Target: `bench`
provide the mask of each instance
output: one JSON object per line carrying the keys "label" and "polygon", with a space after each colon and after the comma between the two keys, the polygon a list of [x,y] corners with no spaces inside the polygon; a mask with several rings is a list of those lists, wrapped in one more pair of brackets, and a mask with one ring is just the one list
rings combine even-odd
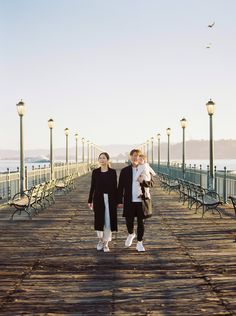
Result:
{"label": "bench", "polygon": [[30,219],[32,219],[32,213],[31,211],[32,207],[35,211],[36,209],[35,204],[37,204],[39,188],[39,186],[40,185],[32,187],[30,190],[26,190],[22,193],[16,193],[13,197],[8,203],[9,205],[14,207],[16,209],[15,210],[11,216],[10,220],[13,220],[14,215],[18,212],[20,216],[22,212],[23,212],[27,213]]}
{"label": "bench", "polygon": [[[206,212],[210,210],[213,212],[216,210],[222,218],[221,210],[223,210],[218,207],[223,204],[218,193],[217,192],[208,190],[197,184],[181,179],[175,179],[166,174],[158,174],[160,180],[160,184],[161,188],[169,192],[174,191],[178,191],[179,195],[179,202],[183,201],[183,204],[188,201],[188,208],[191,209],[195,205],[196,209],[195,213],[197,213],[197,210],[202,207],[202,219]],[[236,196],[235,199],[236,202]]]}
{"label": "bench", "polygon": [[205,213],[209,210],[215,210],[219,213],[220,217],[222,217],[221,213],[221,209],[218,206],[223,204],[218,193],[217,192],[208,190],[200,185],[187,181],[186,181],[179,179],[180,187],[179,193],[180,197],[179,199],[183,201],[183,205],[187,200],[188,202],[188,208],[191,209],[195,204],[196,208],[195,214],[200,207],[202,207],[202,217],[204,217]]}
{"label": "bench", "polygon": [[202,213],[202,219],[208,210],[212,210],[212,212],[215,210],[219,213],[220,217],[221,218],[222,218],[221,209],[220,210],[219,205],[222,205],[223,203],[220,199],[220,197],[218,193],[217,192],[205,189],[204,190],[204,191],[198,195],[196,203],[196,211],[197,213],[197,209],[201,207],[203,208]]}
{"label": "bench", "polygon": [[91,164],[90,167],[91,172],[92,171],[98,167],[97,163],[95,164]]}
{"label": "bench", "polygon": [[163,190],[165,190],[169,192],[169,194],[173,191],[179,191],[180,185],[177,179],[173,178],[166,174],[163,174],[159,175],[160,180],[160,184]]}
{"label": "bench", "polygon": [[47,202],[49,206],[53,202],[55,202],[54,195],[55,186],[55,182],[53,180],[48,182],[39,184],[35,186],[28,190],[26,190],[22,193],[18,193],[14,195],[14,196],[8,203],[10,206],[15,208],[15,210],[11,216],[10,220],[13,220],[14,215],[18,212],[20,216],[22,212],[28,213],[27,214],[31,220],[32,218],[32,210],[36,212],[37,215],[39,212],[39,208],[42,209],[46,207]]}
{"label": "bench", "polygon": [[61,192],[61,190],[65,194],[69,193],[71,190],[75,189],[74,178],[75,180],[74,175],[70,175],[63,178],[57,180],[55,184],[55,188],[57,192]]}
{"label": "bench", "polygon": [[45,209],[48,203],[48,207],[49,206],[55,203],[55,188],[56,190],[55,184],[55,180],[50,180],[52,181],[47,182],[45,187],[44,190],[43,201],[44,207]]}
{"label": "bench", "polygon": [[187,183],[188,197],[187,196],[188,204],[188,208],[191,209],[195,203],[196,207],[196,211],[197,213],[197,209],[200,207],[199,205],[201,197],[204,196],[205,192],[205,189],[201,186],[191,182],[189,182]]}
{"label": "bench", "polygon": [[179,184],[179,202],[183,201],[182,202],[184,205],[187,200],[188,202],[188,193],[189,195],[188,188],[188,183],[185,181],[181,179],[178,180]]}
{"label": "bench", "polygon": [[229,200],[230,198],[233,205],[235,213],[236,216],[236,196],[229,196]]}

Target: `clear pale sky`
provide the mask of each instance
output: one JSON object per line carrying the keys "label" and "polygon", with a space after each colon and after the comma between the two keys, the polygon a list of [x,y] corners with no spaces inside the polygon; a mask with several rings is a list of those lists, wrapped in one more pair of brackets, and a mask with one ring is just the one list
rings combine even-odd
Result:
{"label": "clear pale sky", "polygon": [[[215,139],[236,139],[235,117],[236,109],[236,0],[33,0],[0,0],[0,34],[1,38],[0,61],[0,107],[1,111],[0,138],[0,149],[18,149],[19,135],[19,120],[16,111],[16,104],[22,97],[27,106],[25,118],[25,145],[26,149],[48,148],[48,133],[47,120],[52,117],[56,124],[54,134],[56,147],[64,147],[64,128],[68,126],[72,137],[77,130],[80,135],[100,145],[111,144],[127,144],[140,143],[159,132],[163,135],[161,140],[166,141],[166,127],[172,127],[172,142],[180,142],[182,134],[179,121],[184,115],[188,120],[186,139],[208,139],[208,117],[205,104],[211,98],[215,101],[214,132]],[[206,26],[214,21],[216,25],[211,29]],[[204,48],[211,42],[212,49]],[[69,144],[75,144],[72,138]]]}

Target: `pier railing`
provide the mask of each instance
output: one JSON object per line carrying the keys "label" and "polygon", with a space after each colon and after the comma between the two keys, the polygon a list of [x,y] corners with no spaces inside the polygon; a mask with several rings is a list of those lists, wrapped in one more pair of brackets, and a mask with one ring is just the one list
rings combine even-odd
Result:
{"label": "pier railing", "polygon": [[[4,204],[11,199],[14,195],[20,191],[20,175],[19,171],[11,172],[8,168],[5,173],[0,173],[0,205]],[[61,179],[67,175],[72,174],[76,176],[79,176],[88,172],[89,172],[92,165],[88,165],[87,163],[69,163],[68,166],[64,163],[57,163],[54,167],[54,179]],[[40,166],[37,168],[32,167],[32,171],[25,167],[25,189],[29,189],[35,185],[45,182],[50,180],[50,167],[40,167]]]}
{"label": "pier railing", "polygon": [[[184,179],[202,186],[206,188],[209,186],[209,169],[205,170],[202,169],[201,164],[198,168],[196,165],[192,165],[186,166],[185,171],[185,177],[183,173],[182,165],[177,163],[172,163],[169,167],[164,163],[158,164],[152,164],[153,169],[157,172],[169,174],[171,177],[175,178]],[[236,174],[226,170],[226,166],[223,170],[218,170],[215,166],[214,171],[214,190],[219,194],[222,199],[224,203],[227,203],[228,197],[232,195],[236,196]]]}

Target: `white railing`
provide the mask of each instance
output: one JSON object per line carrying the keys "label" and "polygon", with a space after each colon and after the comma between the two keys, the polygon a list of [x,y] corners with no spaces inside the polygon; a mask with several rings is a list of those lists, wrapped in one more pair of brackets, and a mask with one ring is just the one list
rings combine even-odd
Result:
{"label": "white railing", "polygon": [[[218,171],[215,166],[214,171],[214,189],[220,196],[224,202],[227,202],[229,196],[236,196],[236,174],[227,171],[226,166],[223,171]],[[209,170],[204,170],[200,167],[190,165],[190,167],[185,167],[185,175],[184,179],[188,181],[192,182],[207,188],[209,183]],[[180,164],[173,163],[168,167],[166,163],[162,163],[159,165],[155,163],[152,165],[155,171],[158,172],[167,174],[173,178],[179,179],[183,179],[183,173],[182,168]]]}
{"label": "white railing", "polygon": [[[20,176],[19,171],[12,172],[8,171],[0,174],[0,204],[3,204],[10,200],[15,194],[19,192],[20,188]],[[66,164],[62,163],[57,163],[54,167],[54,179],[60,179],[72,173],[76,178],[90,171],[96,165],[89,165],[86,163],[72,163],[68,164],[68,169]],[[35,168],[33,167],[31,171],[25,166],[25,189],[29,189],[35,185],[45,182],[50,180],[50,166],[48,167],[43,167]]]}

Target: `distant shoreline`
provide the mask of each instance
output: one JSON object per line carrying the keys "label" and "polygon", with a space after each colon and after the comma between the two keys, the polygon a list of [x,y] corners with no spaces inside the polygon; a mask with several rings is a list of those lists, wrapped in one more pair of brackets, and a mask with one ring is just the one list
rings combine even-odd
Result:
{"label": "distant shoreline", "polygon": [[[203,160],[208,159],[209,153],[209,140],[186,140],[186,159],[197,160]],[[227,160],[236,159],[236,140],[230,139],[223,139],[219,140],[214,140],[214,151],[215,159],[220,160]],[[133,144],[121,144],[99,145],[104,151],[108,152],[112,159],[126,159],[131,149],[140,147],[140,144],[135,143]],[[29,158],[36,159],[40,157],[49,158],[49,149],[29,149],[25,150],[25,157]],[[180,160],[182,156],[182,142],[176,142],[178,143],[171,142],[170,147],[170,154],[171,160]],[[0,160],[18,160],[19,154],[19,150],[0,149]],[[161,152],[161,159],[166,160],[167,158],[167,145],[166,138],[164,135],[161,139],[161,144],[160,148]],[[65,160],[65,148],[54,148],[54,155],[55,159],[61,160]],[[69,159],[75,159],[75,147],[69,147]],[[154,156],[157,157],[157,138],[154,141]],[[82,151],[81,145],[78,148],[78,154],[80,160]],[[149,148],[151,151],[151,144]],[[86,148],[87,151],[87,145]]]}
{"label": "distant shoreline", "polygon": [[[228,171],[236,171],[236,159],[215,159],[214,162],[214,166],[216,166],[218,171],[223,171],[225,166],[226,167]],[[19,167],[19,160],[1,160],[0,158],[0,173],[6,173],[8,167],[10,172],[17,172],[17,167]],[[207,169],[207,165],[209,165],[209,160],[207,159],[186,159],[186,166],[190,168],[190,163],[192,168],[196,165],[196,168],[200,169],[200,165],[202,165],[202,169],[205,170]],[[33,166],[36,170],[40,165],[40,168],[44,168],[44,166],[48,167],[50,163],[43,163],[25,162],[25,166],[27,166],[29,171],[33,169],[32,168]],[[171,164],[177,163],[181,165],[181,159],[171,159]],[[114,158],[110,159],[115,163],[121,163],[125,161],[122,159],[118,160]],[[66,161],[64,160],[54,160],[55,164],[58,163],[62,163]],[[75,163],[75,161],[73,160],[69,160],[70,163]],[[164,161],[163,159],[162,163],[166,163],[165,159]],[[157,160],[155,160],[154,163],[157,164]],[[79,157],[79,162],[80,164],[81,160]]]}

